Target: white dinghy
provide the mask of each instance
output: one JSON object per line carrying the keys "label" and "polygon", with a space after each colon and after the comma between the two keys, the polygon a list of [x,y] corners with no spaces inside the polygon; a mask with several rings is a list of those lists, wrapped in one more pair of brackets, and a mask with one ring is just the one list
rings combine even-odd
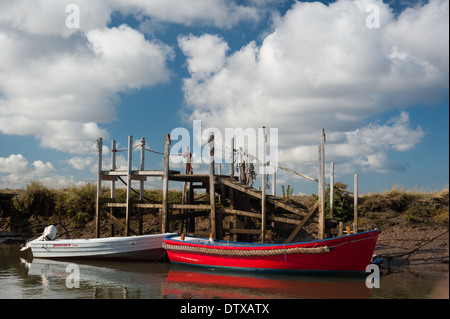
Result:
{"label": "white dinghy", "polygon": [[170,233],[162,234],[122,237],[95,238],[87,239],[55,239],[57,231],[56,226],[52,225],[46,227],[42,235],[34,240],[27,242],[26,246],[21,249],[21,251],[31,249],[34,258],[65,258],[88,259],[123,259],[140,260],[157,261],[162,259],[165,255],[165,251],[162,247],[164,237]]}

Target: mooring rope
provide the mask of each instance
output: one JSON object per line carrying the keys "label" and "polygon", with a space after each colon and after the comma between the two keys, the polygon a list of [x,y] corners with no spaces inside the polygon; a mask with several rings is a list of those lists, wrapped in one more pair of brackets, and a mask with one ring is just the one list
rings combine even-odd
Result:
{"label": "mooring rope", "polygon": [[162,247],[167,250],[183,251],[199,253],[208,254],[231,256],[270,256],[274,255],[297,254],[316,254],[328,252],[331,250],[326,246],[318,247],[299,247],[278,249],[262,250],[251,250],[229,249],[223,249],[200,247],[180,245],[172,245],[163,243]]}

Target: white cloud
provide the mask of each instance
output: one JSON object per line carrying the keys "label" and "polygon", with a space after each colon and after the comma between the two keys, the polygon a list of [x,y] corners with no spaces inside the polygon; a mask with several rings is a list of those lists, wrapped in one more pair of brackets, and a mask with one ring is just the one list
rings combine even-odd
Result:
{"label": "white cloud", "polygon": [[187,63],[189,71],[193,77],[200,77],[202,78],[207,77],[211,74],[221,69],[225,63],[226,53],[228,49],[228,46],[226,42],[218,36],[206,34],[201,37],[196,37],[192,35],[188,36],[179,37],[178,42],[180,47],[187,57]]}
{"label": "white cloud", "polygon": [[109,132],[100,128],[97,123],[109,122],[115,119],[115,103],[118,99],[116,93],[170,81],[170,73],[166,66],[167,60],[172,58],[172,50],[167,46],[155,41],[147,41],[141,33],[125,25],[114,28],[100,28],[87,31],[86,36],[74,35],[68,38],[45,34],[31,35],[20,30],[11,30],[2,26],[6,19],[0,16],[0,45],[3,49],[0,53],[0,130],[3,134],[33,135],[39,138],[42,146],[72,153],[84,153],[91,150],[92,142],[99,136],[107,137]]}
{"label": "white cloud", "polygon": [[118,0],[113,3],[115,7],[125,13],[130,13],[147,16],[158,21],[176,23],[187,25],[211,25],[223,28],[229,28],[242,21],[258,21],[258,8],[251,6],[237,5],[235,1],[227,0],[154,0],[150,1],[130,0]]}
{"label": "white cloud", "polygon": [[370,170],[385,173],[391,171],[405,170],[404,166],[389,160],[388,155],[389,151],[406,151],[411,150],[421,141],[424,136],[423,130],[419,127],[415,129],[410,127],[409,114],[402,111],[399,117],[391,119],[382,125],[376,124],[372,124],[354,131],[345,133],[345,139],[344,143],[334,143],[327,147],[332,155],[333,159],[337,159],[340,162],[350,161],[366,170]]}
{"label": "white cloud", "polygon": [[40,160],[36,160],[31,163],[21,154],[12,154],[8,157],[0,157],[0,188],[21,188],[32,180],[40,180],[50,187],[57,187],[66,186],[70,183],[74,183],[74,178],[71,176],[61,176],[50,162],[44,162]]}
{"label": "white cloud", "polygon": [[[210,72],[198,72],[197,62],[208,53],[196,46],[207,43],[204,48],[216,55],[227,47],[223,40],[207,41],[215,36],[208,35],[185,37],[179,45],[187,57],[187,67],[192,76],[185,79],[183,88],[191,119],[201,119],[205,126],[221,128],[230,127],[279,127],[280,163],[291,163],[297,165],[315,160],[320,139],[320,129],[324,127],[329,137],[327,145],[337,144],[336,150],[342,153],[346,147],[352,153],[359,151],[360,160],[352,163],[378,171],[385,171],[402,169],[387,158],[389,151],[404,151],[412,149],[423,137],[423,130],[410,128],[408,114],[403,112],[399,118],[383,125],[366,125],[366,120],[386,111],[401,110],[414,105],[439,103],[448,95],[448,61],[448,28],[449,18],[448,1],[432,0],[427,4],[406,10],[396,18],[388,6],[380,1],[366,0],[339,0],[327,6],[318,2],[296,2],[286,14],[278,20],[274,31],[266,36],[261,45],[251,42],[237,51],[229,53],[225,60],[219,59]],[[380,7],[380,29],[367,29],[366,20],[368,14],[365,9],[369,3]],[[351,139],[359,139],[358,147]]]}
{"label": "white cloud", "polygon": [[93,165],[95,161],[93,157],[84,157],[76,156],[66,161],[66,162],[74,168],[78,170],[83,170],[87,168],[89,168]]}
{"label": "white cloud", "polygon": [[6,158],[0,157],[0,173],[19,173],[27,168],[28,162],[21,154],[13,154]]}

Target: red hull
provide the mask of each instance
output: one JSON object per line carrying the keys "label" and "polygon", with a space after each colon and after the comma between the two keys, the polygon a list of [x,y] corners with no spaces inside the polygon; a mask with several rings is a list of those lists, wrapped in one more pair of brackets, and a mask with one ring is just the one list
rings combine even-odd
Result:
{"label": "red hull", "polygon": [[[378,237],[379,231],[372,231],[318,241],[290,244],[252,244],[221,241],[207,242],[203,239],[187,236],[183,242],[178,235],[171,235],[164,238],[165,245],[170,261],[176,263],[214,268],[272,272],[283,271],[334,272],[364,272],[372,257]],[[264,255],[264,252],[276,250],[288,251],[294,248],[318,248],[321,247],[328,247],[328,251],[317,253],[285,253]],[[262,251],[258,256],[248,256],[249,252]],[[197,252],[202,249],[208,249],[214,252]]]}

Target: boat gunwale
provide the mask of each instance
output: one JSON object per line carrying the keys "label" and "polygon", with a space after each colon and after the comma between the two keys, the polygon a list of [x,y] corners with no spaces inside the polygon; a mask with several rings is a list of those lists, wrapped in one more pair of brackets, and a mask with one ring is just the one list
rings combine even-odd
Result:
{"label": "boat gunwale", "polygon": [[[185,237],[189,238],[202,240],[202,242],[193,242],[186,240],[181,240],[181,235],[175,234],[168,235],[163,238],[165,242],[169,241],[180,243],[183,245],[188,246],[207,247],[219,249],[230,249],[228,250],[238,249],[247,250],[256,248],[261,250],[270,249],[287,249],[299,246],[312,247],[320,247],[325,245],[328,243],[339,242],[343,240],[351,242],[351,238],[358,237],[372,233],[377,233],[373,236],[362,236],[366,239],[377,237],[381,230],[376,229],[374,230],[366,231],[364,232],[319,240],[310,241],[285,244],[257,243],[240,242],[221,240],[215,240],[209,243],[208,239],[189,235]],[[180,237],[180,239],[174,239],[174,237]]]}
{"label": "boat gunwale", "polygon": [[62,244],[66,243],[68,244],[77,243],[75,244],[84,243],[104,243],[113,242],[117,243],[122,241],[137,240],[142,240],[160,237],[163,236],[163,237],[170,235],[176,235],[176,233],[165,233],[163,234],[159,234],[139,235],[135,236],[115,237],[93,238],[83,238],[65,239],[43,240],[37,240],[35,239],[28,242],[28,244],[53,244],[51,243]]}

